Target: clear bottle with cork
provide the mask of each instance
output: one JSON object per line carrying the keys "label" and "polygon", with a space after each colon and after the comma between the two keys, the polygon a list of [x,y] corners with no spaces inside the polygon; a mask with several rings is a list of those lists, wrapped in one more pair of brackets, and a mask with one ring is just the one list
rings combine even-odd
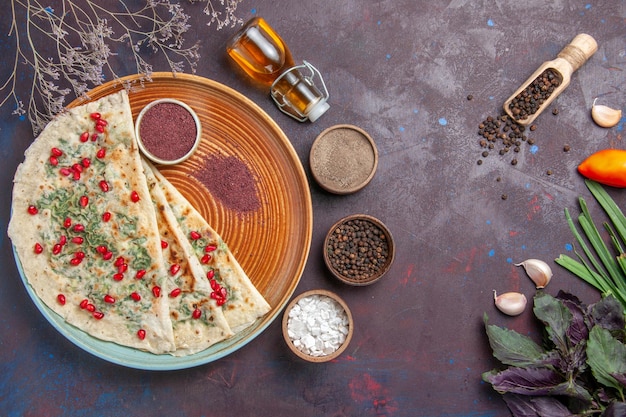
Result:
{"label": "clear bottle with cork", "polygon": [[227,52],[231,59],[242,68],[249,77],[265,86],[269,86],[271,96],[280,110],[299,121],[315,121],[329,109],[328,99],[329,95],[321,75],[318,70],[305,60],[302,65],[296,65],[290,51],[284,41],[262,17],[255,17],[246,23],[243,28],[230,39],[227,44]]}

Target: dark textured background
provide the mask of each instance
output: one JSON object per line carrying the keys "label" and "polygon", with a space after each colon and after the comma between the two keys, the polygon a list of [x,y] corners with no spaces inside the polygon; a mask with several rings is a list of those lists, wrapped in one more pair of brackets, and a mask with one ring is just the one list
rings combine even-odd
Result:
{"label": "dark textured background", "polygon": [[[0,416],[286,416],[443,416],[450,417],[505,416],[509,413],[499,396],[481,381],[481,373],[495,367],[481,321],[485,311],[494,322],[537,337],[531,309],[516,318],[505,317],[493,308],[492,291],[522,291],[531,299],[535,288],[515,262],[533,257],[548,261],[556,274],[547,292],[570,291],[589,303],[599,298],[598,293],[552,262],[560,253],[572,253],[572,238],[562,213],[565,206],[578,213],[577,196],[591,198],[575,168],[581,160],[598,149],[623,146],[624,118],[616,128],[600,129],[591,120],[588,112],[595,97],[611,107],[626,107],[626,1],[618,0],[592,1],[414,1],[334,0],[278,2],[270,0],[244,0],[236,13],[245,20],[254,15],[264,16],[288,44],[297,61],[308,60],[323,73],[330,95],[331,110],[315,123],[300,124],[281,114],[268,97],[233,69],[224,54],[226,40],[236,29],[207,27],[201,4],[184,4],[193,21],[188,38],[198,37],[203,45],[197,74],[225,84],[248,96],[274,118],[293,143],[310,178],[314,212],[314,229],[309,261],[295,294],[314,288],[330,289],[341,295],[351,307],[356,325],[352,344],[335,362],[308,365],[289,353],[282,339],[279,320],[244,348],[216,362],[186,370],[170,372],[136,371],[107,363],[78,349],[49,325],[31,302],[20,280],[5,230],[9,220],[11,180],[23,153],[33,139],[29,123],[10,115],[11,105],[1,108],[0,227],[2,277],[0,281]],[[509,157],[489,156],[480,167],[477,128],[486,116],[499,114],[502,103],[542,62],[552,59],[575,35],[582,32],[591,34],[599,44],[598,52],[574,75],[571,84],[554,103],[558,117],[548,111],[537,119],[536,147],[523,146],[514,167]],[[397,242],[397,256],[389,275],[371,287],[351,288],[333,281],[323,265],[321,244],[326,231],[338,218],[361,211],[379,218],[389,226]],[[348,196],[334,196],[323,191],[311,180],[307,156],[314,138],[325,128],[340,123],[354,124],[368,131],[379,146],[380,162],[375,178],[362,192]],[[10,11],[0,20],[0,49],[7,58],[14,53],[14,37],[8,37]],[[12,59],[5,59],[0,66],[1,81],[12,72]],[[119,55],[120,75],[135,72]],[[626,201],[623,191],[614,189],[610,192],[622,206]],[[27,83],[17,87],[24,98],[28,97]],[[592,213],[602,219],[599,209],[591,202]],[[156,61],[155,71],[168,69]],[[112,0],[102,1],[102,5],[118,4]]]}

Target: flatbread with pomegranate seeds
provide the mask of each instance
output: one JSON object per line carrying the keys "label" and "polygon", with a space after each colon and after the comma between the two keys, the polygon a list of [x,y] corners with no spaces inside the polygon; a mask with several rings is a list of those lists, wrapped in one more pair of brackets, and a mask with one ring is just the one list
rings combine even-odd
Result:
{"label": "flatbread with pomegranate seeds", "polygon": [[211,295],[222,308],[226,320],[231,329],[236,333],[242,331],[269,312],[271,307],[250,280],[224,241],[220,236],[182,194],[155,168],[151,167],[165,198],[162,204],[169,204],[174,216],[185,239],[182,247],[187,258],[200,260],[199,265],[202,269],[202,274],[208,278],[213,291]]}
{"label": "flatbread with pomegranate seeds", "polygon": [[25,159],[15,173],[11,217],[8,232],[19,258],[26,279],[38,297],[51,309],[71,324],[100,339],[158,354],[175,351],[174,333],[169,313],[169,298],[160,293],[160,289],[168,286],[155,212],[150,196],[135,138],[131,110],[126,92],[122,91],[62,113],[51,122],[25,152]]}
{"label": "flatbread with pomegranate seeds", "polygon": [[221,308],[211,296],[214,291],[205,275],[198,259],[194,256],[188,258],[183,247],[188,243],[177,223],[176,219],[153,173],[150,165],[144,160],[144,169],[157,218],[163,253],[166,268],[169,272],[165,289],[169,298],[170,319],[172,323],[176,348],[172,354],[176,356],[184,356],[201,351],[216,343],[231,337],[233,334],[225,318]]}

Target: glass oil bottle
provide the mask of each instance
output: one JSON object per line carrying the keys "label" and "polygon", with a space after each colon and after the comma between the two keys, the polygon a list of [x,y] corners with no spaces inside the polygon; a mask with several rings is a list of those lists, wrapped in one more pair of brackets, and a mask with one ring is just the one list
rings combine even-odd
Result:
{"label": "glass oil bottle", "polygon": [[329,95],[321,75],[318,70],[305,60],[302,65],[296,65],[290,51],[284,41],[262,17],[255,17],[246,23],[243,28],[230,39],[227,44],[227,54],[250,78],[262,84],[270,87],[270,94],[274,101],[281,111],[297,120],[314,122],[329,109],[328,99]]}

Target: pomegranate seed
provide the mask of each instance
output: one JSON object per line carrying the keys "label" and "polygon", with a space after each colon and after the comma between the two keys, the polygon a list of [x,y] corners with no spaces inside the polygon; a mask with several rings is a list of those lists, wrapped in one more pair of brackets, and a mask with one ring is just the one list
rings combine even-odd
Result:
{"label": "pomegranate seed", "polygon": [[103,212],[102,219],[105,222],[111,221],[110,220],[112,216],[110,212],[105,212],[104,214]]}
{"label": "pomegranate seed", "polygon": [[141,340],[144,340],[146,336],[146,331],[143,329],[139,329],[137,333],[137,337]]}
{"label": "pomegranate seed", "polygon": [[62,294],[58,294],[57,296],[57,300],[60,305],[65,305],[66,301],[66,297]]}
{"label": "pomegranate seed", "polygon": [[210,281],[210,285],[211,287],[214,291],[218,291],[221,287],[220,286],[215,279],[211,279]]}
{"label": "pomegranate seed", "polygon": [[59,239],[59,243],[58,244],[62,246],[64,246],[67,242],[67,237],[65,235],[61,235]]}
{"label": "pomegranate seed", "polygon": [[81,176],[81,172],[77,171],[73,171],[72,178],[76,181],[80,180]]}
{"label": "pomegranate seed", "polygon": [[81,164],[84,168],[88,168],[90,166],[91,162],[92,161],[88,158],[84,158],[81,160]]}
{"label": "pomegranate seed", "polygon": [[193,240],[197,240],[201,238],[201,234],[196,231],[191,231],[190,234],[190,238]]}
{"label": "pomegranate seed", "polygon": [[105,126],[101,124],[96,124],[95,129],[96,131],[100,133],[104,133],[105,129]]}
{"label": "pomegranate seed", "polygon": [[70,260],[70,264],[74,266],[75,266],[79,265],[82,261],[82,259],[80,258],[73,258]]}
{"label": "pomegranate seed", "polygon": [[80,136],[79,138],[81,142],[87,142],[89,140],[89,136],[90,136],[89,132],[83,132]]}
{"label": "pomegranate seed", "polygon": [[125,263],[124,263],[118,266],[118,273],[122,274],[128,270],[128,265]]}
{"label": "pomegranate seed", "polygon": [[87,303],[85,307],[86,310],[93,313],[95,310],[96,309],[94,305],[90,303]]}
{"label": "pomegranate seed", "polygon": [[161,288],[159,286],[155,286],[152,288],[152,292],[155,297],[159,297],[161,293]]}
{"label": "pomegranate seed", "polygon": [[81,206],[82,207],[84,208],[88,206],[89,201],[88,197],[83,195],[83,196],[80,197],[79,202]]}
{"label": "pomegranate seed", "polygon": [[101,180],[99,183],[100,189],[104,192],[108,192],[109,190],[109,185],[107,181],[105,180]]}
{"label": "pomegranate seed", "polygon": [[181,268],[180,265],[176,264],[174,264],[170,266],[170,271],[171,275],[175,275],[179,272]]}
{"label": "pomegranate seed", "polygon": [[34,248],[34,253],[37,254],[41,254],[43,251],[44,250],[42,245],[39,243],[35,243]]}
{"label": "pomegranate seed", "polygon": [[108,124],[108,122],[104,119],[100,118],[96,121],[96,125],[107,126]]}
{"label": "pomegranate seed", "polygon": [[69,168],[65,167],[64,167],[59,170],[59,172],[64,176],[68,176],[72,174],[72,172]]}
{"label": "pomegranate seed", "polygon": [[75,224],[72,229],[74,231],[80,233],[85,231],[85,226],[81,224]]}
{"label": "pomegranate seed", "polygon": [[63,154],[63,153],[59,148],[53,147],[51,150],[51,156],[58,157],[62,156]]}
{"label": "pomegranate seed", "polygon": [[100,148],[97,152],[96,154],[97,158],[102,159],[106,156],[106,149],[104,148]]}
{"label": "pomegranate seed", "polygon": [[60,254],[62,250],[62,245],[59,243],[58,243],[54,245],[52,251],[53,254],[56,255]]}
{"label": "pomegranate seed", "polygon": [[227,301],[223,298],[221,299],[216,300],[217,307],[218,306],[223,306],[226,302]]}
{"label": "pomegranate seed", "polygon": [[118,267],[125,263],[125,259],[124,258],[120,256],[121,257],[117,257],[114,263],[114,266]]}
{"label": "pomegranate seed", "polygon": [[96,312],[93,312],[93,317],[98,320],[100,320],[104,317],[104,313],[98,311],[94,311]]}
{"label": "pomegranate seed", "polygon": [[140,279],[141,279],[145,276],[146,272],[146,271],[142,269],[143,270],[138,270],[136,273],[135,278],[139,280]]}
{"label": "pomegranate seed", "polygon": [[94,142],[98,139],[99,135],[98,133],[93,133],[91,136],[91,141]]}
{"label": "pomegranate seed", "polygon": [[206,264],[208,264],[212,258],[211,255],[207,254],[205,254],[201,259],[201,263]]}
{"label": "pomegranate seed", "polygon": [[38,210],[36,206],[32,205],[29,205],[27,210],[29,214],[34,215],[38,214]]}
{"label": "pomegranate seed", "polygon": [[170,297],[174,298],[178,296],[183,291],[179,288],[174,288],[170,293]]}
{"label": "pomegranate seed", "polygon": [[81,251],[77,251],[74,256],[76,259],[80,259],[81,260],[85,258],[85,253]]}
{"label": "pomegranate seed", "polygon": [[116,281],[120,281],[123,280],[124,276],[122,273],[117,273],[113,275],[113,279]]}
{"label": "pomegranate seed", "polygon": [[107,251],[107,250],[106,246],[102,245],[100,245],[96,247],[96,251],[101,254],[105,254]]}
{"label": "pomegranate seed", "polygon": [[49,158],[49,162],[51,165],[57,167],[59,163],[58,158],[54,156],[50,156]]}
{"label": "pomegranate seed", "polygon": [[79,245],[83,243],[84,242],[84,238],[79,236],[75,237],[74,237],[71,239],[72,243],[78,244]]}
{"label": "pomegranate seed", "polygon": [[140,200],[140,196],[139,195],[136,191],[132,191],[130,197],[132,202],[136,203]]}
{"label": "pomegranate seed", "polygon": [[208,279],[211,280],[214,278],[215,274],[214,270],[212,269],[208,271],[207,274],[206,273]]}
{"label": "pomegranate seed", "polygon": [[71,226],[72,222],[72,220],[68,217],[67,219],[66,217],[63,224],[65,228],[69,228]]}
{"label": "pomegranate seed", "polygon": [[76,163],[72,165],[72,170],[76,172],[82,173],[83,171],[83,166],[80,164]]}
{"label": "pomegranate seed", "polygon": [[141,299],[141,295],[136,292],[132,292],[134,293],[130,293],[132,294],[130,295],[132,299],[136,301],[140,301]]}
{"label": "pomegranate seed", "polygon": [[86,309],[89,303],[88,299],[83,299],[80,303],[79,305],[81,309]]}
{"label": "pomegranate seed", "polygon": [[161,245],[162,249],[164,249],[168,247],[169,246],[167,242],[163,240],[161,240]]}
{"label": "pomegranate seed", "polygon": [[113,255],[113,253],[109,251],[103,254],[103,258],[104,260],[108,260],[112,259]]}
{"label": "pomegranate seed", "polygon": [[100,119],[101,118],[101,114],[97,112],[94,112],[90,114],[90,118],[93,120],[97,120],[96,121]]}
{"label": "pomegranate seed", "polygon": [[199,319],[202,315],[202,311],[196,308],[193,312],[192,315],[193,318],[195,319]]}
{"label": "pomegranate seed", "polygon": [[108,294],[104,296],[104,301],[107,303],[112,304],[116,301],[114,297]]}
{"label": "pomegranate seed", "polygon": [[217,248],[217,246],[215,245],[207,245],[204,250],[208,253],[211,252],[215,251]]}

